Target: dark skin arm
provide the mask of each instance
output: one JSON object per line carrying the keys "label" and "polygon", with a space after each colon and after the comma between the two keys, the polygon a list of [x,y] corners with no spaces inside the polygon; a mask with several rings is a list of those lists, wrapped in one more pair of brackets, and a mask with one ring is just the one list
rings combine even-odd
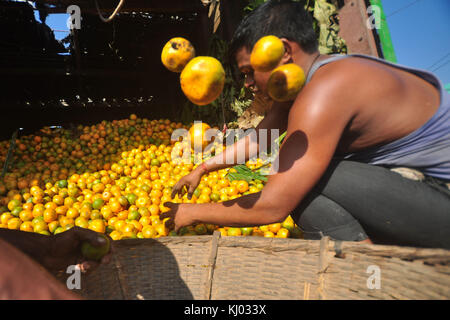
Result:
{"label": "dark skin arm", "polygon": [[[14,246],[5,241],[0,239],[0,272],[2,275],[0,278],[0,299],[3,300],[33,300],[40,299],[49,300],[62,299],[66,300],[81,299],[81,297],[67,289],[64,284],[60,282],[39,264]],[[25,245],[28,249],[32,246]],[[38,249],[36,246],[32,249]]]}
{"label": "dark skin arm", "polygon": [[[199,222],[230,226],[250,226],[263,225],[283,221],[310,191],[319,180],[328,166],[334,154],[343,132],[349,121],[354,115],[356,108],[350,104],[348,98],[341,94],[342,90],[340,82],[323,79],[320,83],[308,85],[298,96],[289,114],[287,134],[286,139],[281,148],[279,156],[279,172],[270,176],[264,189],[259,193],[244,196],[234,200],[221,203],[193,204],[166,204],[171,210],[163,214],[160,219],[171,217],[176,229]],[[322,94],[327,91],[327,95]]]}
{"label": "dark skin arm", "polygon": [[[98,262],[92,261],[88,261],[81,255],[81,246],[82,242],[86,241],[90,243],[94,246],[101,246],[105,244],[104,239],[98,236],[98,233],[90,230],[78,227],[74,227],[67,231],[53,236],[49,236],[33,233],[15,230],[11,230],[0,228],[0,239],[15,247],[44,267],[52,271],[64,270],[70,265],[79,264],[84,271],[97,266]],[[108,263],[110,259],[109,253],[103,258],[102,263]]]}

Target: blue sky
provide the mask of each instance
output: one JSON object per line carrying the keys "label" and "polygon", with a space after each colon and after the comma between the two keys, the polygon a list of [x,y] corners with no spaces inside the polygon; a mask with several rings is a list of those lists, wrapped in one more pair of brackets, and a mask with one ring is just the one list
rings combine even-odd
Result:
{"label": "blue sky", "polygon": [[431,71],[437,75],[444,84],[450,84],[450,0],[382,0],[383,8],[385,13],[398,63]]}
{"label": "blue sky", "polygon": [[[427,70],[434,72],[444,84],[450,84],[450,0],[382,0],[385,13],[398,63],[400,64]],[[64,14],[50,15],[47,19],[47,23],[52,29],[59,30],[68,30],[66,24],[68,15]],[[67,35],[67,33],[57,31],[55,35],[57,39],[61,39]]]}

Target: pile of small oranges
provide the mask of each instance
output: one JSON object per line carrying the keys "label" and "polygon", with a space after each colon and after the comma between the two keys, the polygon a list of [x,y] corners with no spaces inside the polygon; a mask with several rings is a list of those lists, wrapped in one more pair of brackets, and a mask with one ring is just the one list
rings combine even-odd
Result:
{"label": "pile of small oranges", "polygon": [[[172,154],[181,150],[184,142],[170,140],[171,133],[178,128],[189,128],[166,119],[156,120],[141,119],[132,114],[129,119],[108,122],[104,121],[96,125],[76,127],[77,135],[71,130],[45,128],[38,133],[17,139],[13,164],[0,182],[0,227],[49,235],[63,232],[77,226],[108,234],[114,240],[130,238],[156,238],[165,236],[210,234],[217,229],[224,235],[253,235],[269,237],[301,237],[301,233],[290,216],[284,222],[265,226],[246,228],[234,228],[203,224],[199,224],[182,228],[178,233],[167,228],[165,222],[160,220],[160,214],[169,210],[162,204],[168,201],[180,203],[201,203],[226,201],[251,193],[259,192],[264,186],[262,181],[229,180],[227,174],[230,169],[224,169],[204,175],[192,198],[188,200],[187,196],[171,198],[172,188],[179,179],[192,171],[196,165],[191,162],[172,160]],[[5,161],[10,141],[2,141],[0,145],[0,160]],[[261,164],[256,160],[246,163],[251,169]]]}

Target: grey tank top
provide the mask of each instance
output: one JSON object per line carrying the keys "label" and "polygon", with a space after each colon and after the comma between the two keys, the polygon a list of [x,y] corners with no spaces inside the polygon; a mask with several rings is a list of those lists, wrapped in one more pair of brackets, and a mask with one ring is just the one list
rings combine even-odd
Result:
{"label": "grey tank top", "polygon": [[406,136],[390,143],[384,145],[371,148],[354,153],[345,155],[343,159],[388,167],[406,167],[413,168],[420,171],[426,175],[446,181],[450,181],[450,95],[445,89],[440,80],[433,74],[427,71],[408,67],[391,63],[381,59],[365,55],[357,54],[349,55],[333,55],[328,59],[316,62],[308,73],[306,83],[310,81],[316,71],[324,65],[342,59],[352,57],[364,58],[379,62],[411,73],[429,82],[439,90],[440,94],[440,106],[434,115],[423,126]]}

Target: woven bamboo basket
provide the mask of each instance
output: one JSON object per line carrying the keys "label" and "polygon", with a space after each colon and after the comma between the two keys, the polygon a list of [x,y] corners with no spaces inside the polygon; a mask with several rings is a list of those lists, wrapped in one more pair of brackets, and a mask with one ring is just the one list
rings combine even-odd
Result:
{"label": "woven bamboo basket", "polygon": [[90,274],[82,276],[80,294],[87,299],[137,299],[160,300],[172,299],[219,300],[263,300],[354,299],[450,299],[450,251],[441,249],[427,249],[391,246],[369,245],[351,242],[331,241],[327,236],[319,241],[295,239],[286,239],[255,237],[223,237],[217,232],[210,236],[167,237],[156,239],[134,239],[115,241],[115,253],[111,263],[101,266]]}

